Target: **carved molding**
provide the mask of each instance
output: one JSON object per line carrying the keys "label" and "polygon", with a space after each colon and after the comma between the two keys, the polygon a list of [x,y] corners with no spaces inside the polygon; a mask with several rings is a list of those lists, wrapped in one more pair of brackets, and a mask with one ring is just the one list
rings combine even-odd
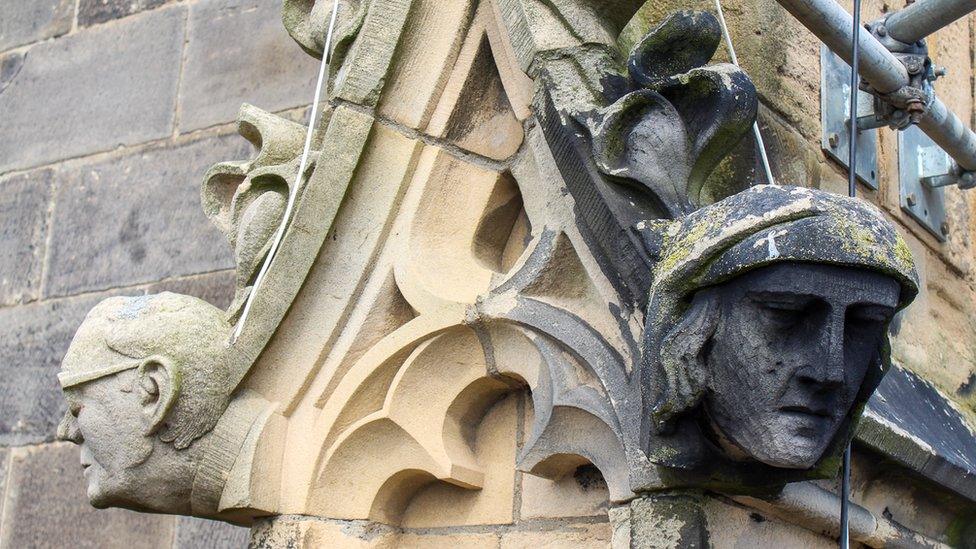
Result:
{"label": "carved molding", "polygon": [[[446,490],[462,512],[505,490],[483,438],[492,407],[512,395],[530,395],[532,415],[513,465],[530,474],[556,480],[592,463],[607,481],[611,501],[623,502],[649,491],[690,487],[742,492],[775,491],[788,481],[833,475],[837,454],[870,391],[860,397],[817,467],[794,471],[732,456],[701,427],[699,416],[681,418],[676,434],[657,430],[659,378],[675,373],[648,356],[697,290],[781,258],[742,259],[735,246],[779,238],[766,231],[787,228],[808,236],[797,220],[817,218],[840,251],[809,247],[809,241],[782,238],[783,261],[830,263],[882,272],[905,288],[898,306],[910,301],[915,282],[910,252],[874,209],[816,191],[777,187],[753,188],[717,204],[706,204],[708,176],[756,118],[756,91],[744,73],[729,65],[706,66],[720,40],[712,16],[685,12],[674,15],[639,43],[624,64],[615,39],[643,1],[493,0],[443,3],[433,0],[341,0],[329,101],[314,142],[315,160],[293,190],[305,127],[247,105],[240,111],[240,134],[259,149],[251,161],[217,163],[204,178],[203,209],[236,250],[238,295],[224,319],[229,334],[284,212],[288,191],[297,193],[296,208],[239,339],[208,358],[227,373],[234,400],[193,463],[203,473],[189,513],[246,523],[264,515],[293,514],[400,525],[413,520],[409,506],[427,490]],[[323,45],[317,31],[331,15],[331,1],[286,0],[282,21],[305,51],[321,57]],[[726,251],[741,262],[725,266]],[[704,276],[726,266],[725,276]]]}

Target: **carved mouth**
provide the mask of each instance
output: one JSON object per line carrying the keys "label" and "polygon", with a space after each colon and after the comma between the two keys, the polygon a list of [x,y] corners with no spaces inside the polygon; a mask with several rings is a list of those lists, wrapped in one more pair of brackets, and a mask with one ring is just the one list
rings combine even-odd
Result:
{"label": "carved mouth", "polygon": [[792,405],[788,406],[783,406],[778,409],[782,412],[801,414],[822,418],[830,418],[831,414],[826,410],[820,409],[816,409],[801,405]]}

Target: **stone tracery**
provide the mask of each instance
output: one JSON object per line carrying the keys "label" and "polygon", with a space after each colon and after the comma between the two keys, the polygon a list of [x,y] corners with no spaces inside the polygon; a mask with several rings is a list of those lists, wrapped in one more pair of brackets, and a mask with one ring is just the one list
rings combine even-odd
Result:
{"label": "stone tracery", "polygon": [[[520,469],[542,477],[561,478],[588,462],[600,469],[613,502],[626,502],[647,491],[694,487],[774,489],[791,480],[832,474],[831,467],[799,474],[766,471],[727,478],[665,454],[688,441],[658,446],[651,438],[648,375],[659,373],[641,359],[668,300],[683,299],[672,286],[654,293],[666,271],[681,263],[674,241],[684,237],[707,243],[708,232],[727,228],[712,214],[726,206],[696,211],[708,174],[751,125],[756,113],[755,91],[743,73],[729,67],[703,68],[719,42],[708,16],[685,13],[670,18],[633,51],[628,73],[616,61],[615,36],[640,3],[619,1],[619,9],[596,9],[592,2],[505,0],[450,6],[441,14],[435,1],[377,0],[340,4],[342,12],[331,107],[322,117],[317,160],[299,192],[298,207],[242,339],[213,358],[228,368],[239,399],[256,395],[274,405],[273,421],[233,449],[229,483],[210,511],[193,513],[246,522],[268,515],[296,514],[401,525],[413,498],[439,481],[462,491],[495,489],[479,458],[477,432],[490,407],[509,394],[530,391],[534,418],[517,459]],[[281,197],[294,177],[304,128],[248,106],[241,111],[241,134],[261,149],[252,162],[218,164],[206,175],[204,209],[229,238],[238,259],[238,295],[227,316],[233,324],[281,212]],[[794,190],[751,190],[731,200],[745,224],[756,227],[808,215],[826,198],[814,192],[767,212],[761,194]],[[322,45],[313,30],[326,15],[325,2],[286,2],[284,24],[307,52],[320,56]],[[443,59],[408,44],[424,39],[404,34],[411,19],[450,26],[452,54]],[[913,269],[896,240],[881,240],[877,247],[906,281]],[[433,86],[416,88],[418,66],[440,60],[444,65]],[[415,57],[396,60],[397,47]]]}

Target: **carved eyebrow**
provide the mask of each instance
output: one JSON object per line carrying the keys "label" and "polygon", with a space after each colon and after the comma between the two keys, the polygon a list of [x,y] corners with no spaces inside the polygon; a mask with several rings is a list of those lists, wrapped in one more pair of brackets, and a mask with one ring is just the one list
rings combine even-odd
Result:
{"label": "carved eyebrow", "polygon": [[754,290],[746,292],[746,296],[756,301],[793,303],[806,302],[817,297],[816,295],[792,292],[768,290]]}
{"label": "carved eyebrow", "polygon": [[896,308],[885,305],[873,303],[855,303],[848,308],[861,318],[868,318],[882,321],[887,320],[893,316]]}

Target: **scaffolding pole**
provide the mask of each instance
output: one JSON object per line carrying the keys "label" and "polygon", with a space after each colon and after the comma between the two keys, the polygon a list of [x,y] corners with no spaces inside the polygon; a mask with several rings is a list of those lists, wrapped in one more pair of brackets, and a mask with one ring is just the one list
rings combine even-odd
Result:
{"label": "scaffolding pole", "polygon": [[[836,54],[850,64],[853,41],[851,30],[853,23],[853,17],[833,0],[776,0]],[[976,171],[976,135],[938,99],[934,98],[919,122],[920,129],[947,152],[964,171]],[[889,94],[909,85],[909,75],[902,63],[869,32],[859,33],[859,74],[873,89],[882,94]],[[934,0],[940,4],[963,4],[958,0]],[[921,4],[931,0],[920,0]]]}
{"label": "scaffolding pole", "polygon": [[910,44],[926,37],[957,20],[976,10],[976,0],[919,0],[914,3],[888,17],[884,23],[889,36],[901,42]]}

